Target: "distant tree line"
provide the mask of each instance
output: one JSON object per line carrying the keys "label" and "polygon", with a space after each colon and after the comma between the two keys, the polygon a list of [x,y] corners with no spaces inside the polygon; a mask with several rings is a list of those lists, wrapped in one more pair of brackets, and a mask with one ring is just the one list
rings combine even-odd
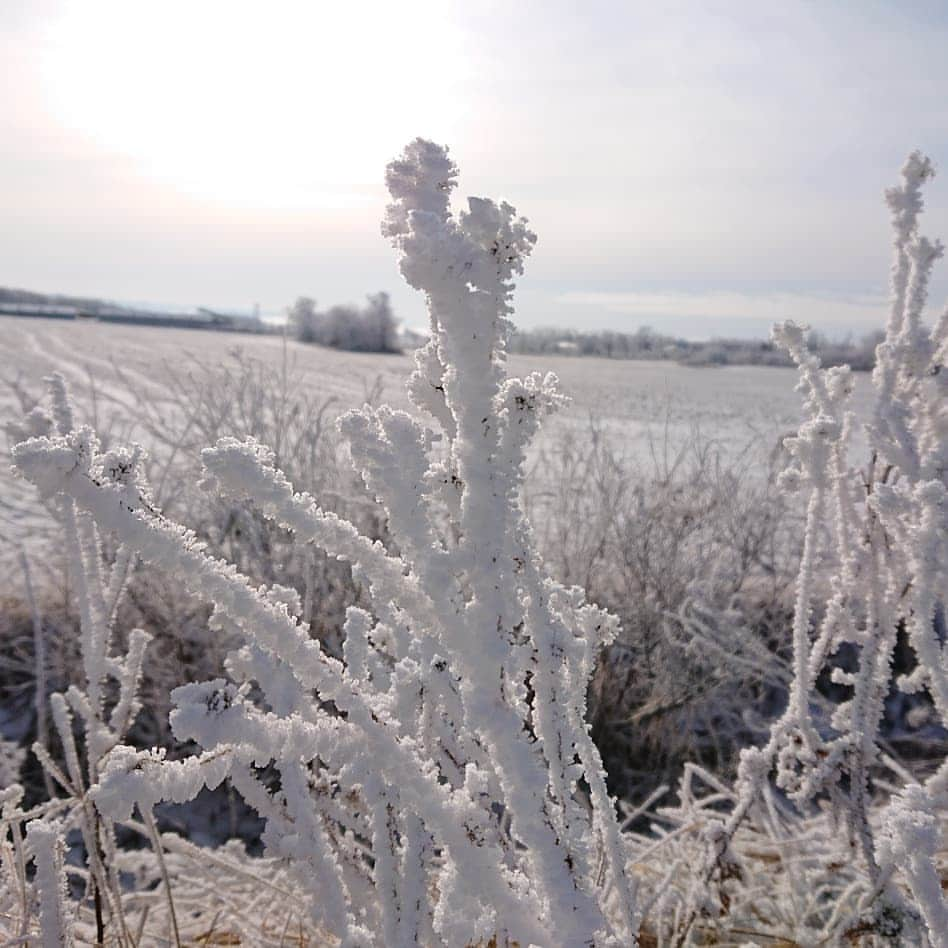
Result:
{"label": "distant tree line", "polygon": [[291,331],[298,340],[350,351],[381,352],[400,352],[397,320],[393,313],[388,294],[381,292],[367,297],[367,303],[362,308],[352,305],[336,305],[323,312],[318,311],[314,300],[307,297],[299,297],[288,311],[288,320]]}
{"label": "distant tree line", "polygon": [[[738,364],[788,366],[792,364],[787,355],[768,340],[753,340],[720,338],[697,342],[658,333],[646,326],[632,333],[613,331],[586,332],[548,328],[517,330],[510,341],[510,351],[525,354],[556,354],[624,359],[667,360],[693,366],[734,365]],[[842,341],[831,341],[821,334],[812,331],[806,340],[809,348],[820,355],[825,366],[848,364],[855,370],[871,370],[875,363],[875,347],[881,341],[882,333],[871,333],[855,341],[851,336]]]}

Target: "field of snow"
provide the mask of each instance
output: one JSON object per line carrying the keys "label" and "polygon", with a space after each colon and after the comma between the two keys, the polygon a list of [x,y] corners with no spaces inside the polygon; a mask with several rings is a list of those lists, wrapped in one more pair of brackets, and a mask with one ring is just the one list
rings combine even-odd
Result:
{"label": "field of snow", "polygon": [[[135,425],[136,401],[165,398],[169,378],[232,363],[237,354],[289,372],[317,398],[335,397],[338,409],[360,406],[374,389],[381,400],[400,408],[410,408],[403,386],[414,364],[411,357],[342,352],[275,337],[0,316],[0,414],[5,424],[20,417],[18,393],[39,396],[42,377],[55,370],[65,376],[82,418],[101,432],[115,431],[143,442],[152,451],[147,434]],[[570,406],[549,424],[542,443],[553,444],[566,427],[582,436],[592,420],[629,453],[644,455],[683,443],[695,432],[734,451],[753,441],[764,448],[763,455],[800,422],[801,410],[795,370],[749,366],[690,368],[671,363],[565,357],[512,355],[508,358],[511,375],[553,371],[571,400]],[[16,481],[5,463],[0,474],[0,540],[9,552],[40,527],[32,491]],[[857,375],[855,409],[860,415],[868,397],[869,378]]]}
{"label": "field of snow", "polygon": [[[582,423],[591,414],[606,423],[632,431],[667,423],[679,430],[696,423],[709,434],[736,435],[743,431],[783,431],[794,427],[801,417],[800,398],[795,392],[797,370],[754,366],[691,368],[671,363],[546,356],[509,355],[510,374],[519,376],[532,371],[554,371],[573,402],[562,418]],[[214,363],[236,350],[279,367],[285,354],[282,337],[229,334],[186,330],[0,317],[0,364],[5,382],[18,378],[29,387],[53,369],[62,373],[79,399],[90,393],[90,378],[103,401],[128,398],[128,380],[146,391],[162,384],[168,366],[181,371],[189,362]],[[285,348],[287,358],[318,392],[337,396],[341,405],[358,405],[378,378],[382,382],[384,400],[398,407],[408,406],[402,386],[412,366],[411,358],[337,351],[288,341]],[[857,375],[857,412],[868,392],[868,378]],[[11,393],[7,388],[0,403],[5,415],[11,410]]]}

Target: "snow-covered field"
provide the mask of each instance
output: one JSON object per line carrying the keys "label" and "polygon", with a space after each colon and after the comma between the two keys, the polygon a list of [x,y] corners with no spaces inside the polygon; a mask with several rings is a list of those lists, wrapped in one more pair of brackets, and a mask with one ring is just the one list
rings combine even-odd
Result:
{"label": "snow-covered field", "polygon": [[[94,399],[100,422],[113,416],[128,421],[129,387],[145,392],[162,390],[169,370],[186,371],[189,366],[222,364],[236,351],[279,367],[285,357],[316,394],[337,397],[340,407],[358,407],[378,381],[382,387],[382,400],[400,408],[409,408],[403,385],[413,365],[411,357],[342,352],[275,337],[37,319],[0,317],[0,361],[4,382],[18,379],[29,390],[38,390],[41,377],[56,369],[64,375],[76,400],[91,413]],[[585,426],[590,416],[633,443],[647,431],[663,438],[666,427],[677,437],[697,426],[707,437],[744,440],[754,434],[770,438],[794,429],[801,419],[800,398],[794,391],[798,374],[792,369],[745,366],[690,368],[671,363],[546,356],[509,355],[509,374],[522,376],[532,371],[554,371],[572,402],[557,418],[558,423]],[[0,394],[0,409],[6,418],[17,412],[15,395],[7,385]],[[869,378],[857,375],[855,407],[859,414],[868,397]]]}
{"label": "snow-covered field", "polygon": [[[64,375],[82,419],[100,431],[139,441],[153,454],[159,449],[137,422],[140,400],[159,402],[168,398],[169,379],[232,365],[237,355],[262,362],[278,373],[284,369],[315,398],[335,398],[333,411],[358,407],[369,397],[410,411],[404,385],[413,365],[412,357],[343,352],[276,337],[30,318],[0,317],[0,416],[5,424],[21,414],[18,392],[39,397],[42,378],[54,370]],[[755,442],[758,463],[786,433],[794,431],[802,417],[795,370],[754,366],[691,368],[672,363],[544,356],[509,355],[509,374],[523,376],[533,371],[554,371],[572,403],[551,421],[537,444],[555,446],[565,428],[583,437],[592,420],[623,452],[646,459],[652,451],[672,450],[696,434],[721,446],[726,453]],[[0,553],[0,568],[8,568],[11,552],[42,528],[32,491],[13,477],[6,462],[0,471],[0,538],[7,553]],[[869,378],[857,375],[854,408],[862,416],[868,400]]]}
{"label": "snow-covered field", "polygon": [[[555,372],[573,401],[563,416],[581,422],[590,414],[619,428],[639,429],[669,423],[680,430],[695,423],[713,434],[776,430],[795,426],[801,418],[800,399],[794,391],[798,374],[792,369],[745,366],[690,368],[671,363],[546,356],[511,355],[507,358],[512,376],[538,370]],[[75,396],[81,399],[94,377],[96,390],[105,397],[127,398],[128,390],[119,375],[145,387],[161,386],[167,366],[180,370],[190,361],[205,363],[221,360],[236,349],[279,367],[285,353],[282,337],[233,334],[0,316],[0,361],[5,379],[19,377],[29,384],[55,368],[65,376]],[[378,377],[384,385],[384,400],[398,407],[408,407],[403,385],[412,365],[411,358],[337,351],[290,341],[286,345],[287,358],[301,370],[315,390],[338,397],[342,405],[358,405]],[[868,392],[868,378],[857,377],[857,411]],[[10,403],[10,391],[3,392],[4,411]]]}

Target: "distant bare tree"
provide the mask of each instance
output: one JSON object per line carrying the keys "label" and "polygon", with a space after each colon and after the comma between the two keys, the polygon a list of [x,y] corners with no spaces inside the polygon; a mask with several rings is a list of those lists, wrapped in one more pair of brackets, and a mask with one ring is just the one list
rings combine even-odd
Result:
{"label": "distant bare tree", "polygon": [[398,351],[397,322],[391,307],[389,295],[383,291],[368,297],[368,304],[362,315],[363,329],[370,349],[374,351],[387,352]]}
{"label": "distant bare tree", "polygon": [[295,336],[302,342],[314,343],[345,350],[379,352],[399,352],[397,324],[387,293],[380,292],[368,297],[366,306],[361,309],[351,304],[335,305],[323,314],[316,311],[314,301],[307,297],[300,297],[289,310],[289,322]]}
{"label": "distant bare tree", "polygon": [[315,308],[316,304],[312,298],[306,297],[299,297],[289,310],[288,315],[288,322],[296,338],[303,342],[312,343],[318,341],[318,315]]}

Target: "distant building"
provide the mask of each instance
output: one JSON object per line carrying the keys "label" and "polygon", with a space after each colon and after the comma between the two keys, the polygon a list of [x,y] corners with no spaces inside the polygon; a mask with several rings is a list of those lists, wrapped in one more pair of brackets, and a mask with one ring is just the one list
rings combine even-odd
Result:
{"label": "distant building", "polygon": [[214,328],[247,332],[263,332],[265,327],[259,315],[259,305],[255,305],[254,315],[249,315],[216,311],[203,307],[198,307],[197,313],[211,318]]}

